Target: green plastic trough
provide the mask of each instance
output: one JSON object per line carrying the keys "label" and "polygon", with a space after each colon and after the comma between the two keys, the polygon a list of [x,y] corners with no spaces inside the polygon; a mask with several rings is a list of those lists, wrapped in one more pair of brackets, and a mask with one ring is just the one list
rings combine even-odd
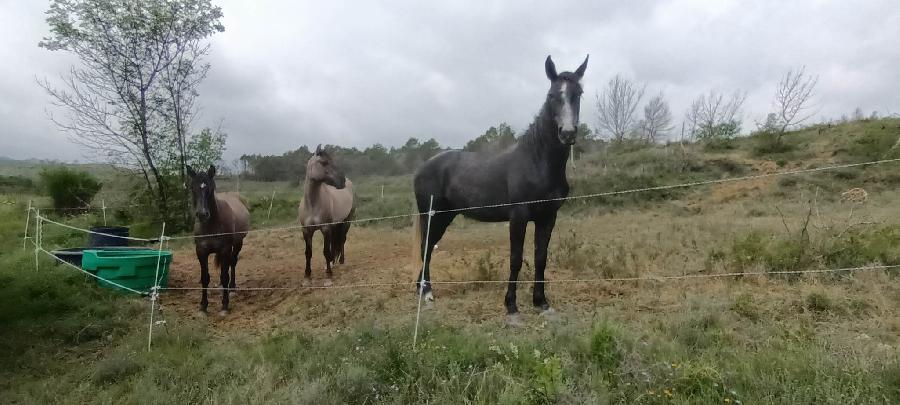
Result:
{"label": "green plastic trough", "polygon": [[[167,286],[169,270],[169,266],[172,261],[172,253],[168,251],[162,251],[161,257],[158,250],[146,249],[123,250],[111,249],[90,249],[83,251],[82,268],[87,271],[101,278],[141,292],[149,291],[156,283],[154,279],[156,275],[157,263],[159,261],[159,286],[163,287]],[[101,287],[125,291],[117,286],[101,280],[97,280]]]}

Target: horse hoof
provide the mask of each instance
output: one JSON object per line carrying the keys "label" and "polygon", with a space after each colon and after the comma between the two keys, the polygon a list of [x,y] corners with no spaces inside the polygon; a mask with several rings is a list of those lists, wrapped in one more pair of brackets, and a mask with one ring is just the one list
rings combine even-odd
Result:
{"label": "horse hoof", "polygon": [[433,293],[430,291],[429,291],[424,294],[424,300],[427,302],[433,303],[435,299],[434,298]]}
{"label": "horse hoof", "polygon": [[540,316],[545,317],[549,319],[554,320],[559,318],[559,314],[551,307],[548,306],[545,310],[544,308],[540,313]]}
{"label": "horse hoof", "polygon": [[208,316],[208,312],[205,310],[201,309],[197,311],[197,317],[203,318]]}
{"label": "horse hoof", "polygon": [[333,281],[330,279],[325,279],[324,284],[323,282],[324,287],[331,287],[333,285]]}
{"label": "horse hoof", "polygon": [[301,286],[304,287],[306,287],[310,285],[311,283],[311,279],[306,277],[305,276],[301,282]]}
{"label": "horse hoof", "polygon": [[227,316],[229,313],[229,311],[227,310],[221,310],[218,315],[223,318]]}
{"label": "horse hoof", "polygon": [[524,326],[523,322],[518,314],[509,314],[507,317],[507,325],[511,327],[515,327],[516,328]]}

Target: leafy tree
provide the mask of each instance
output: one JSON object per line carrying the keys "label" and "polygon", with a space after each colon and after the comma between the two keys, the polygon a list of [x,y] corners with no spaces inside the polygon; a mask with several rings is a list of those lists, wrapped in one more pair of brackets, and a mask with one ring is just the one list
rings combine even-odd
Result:
{"label": "leafy tree", "polygon": [[502,123],[495,127],[490,127],[485,133],[470,141],[465,145],[464,150],[470,151],[495,153],[503,150],[516,143],[515,133],[507,123]]}
{"label": "leafy tree", "polygon": [[201,63],[206,51],[205,38],[223,30],[221,9],[212,5],[209,0],[53,0],[46,15],[51,34],[38,44],[51,51],[66,51],[76,56],[81,64],[72,67],[60,87],[55,86],[46,80],[40,83],[57,105],[69,113],[65,119],[51,118],[59,127],[69,133],[73,140],[113,163],[132,168],[142,174],[149,194],[155,196],[160,210],[166,217],[169,210],[169,188],[164,164],[177,155],[183,166],[186,142],[184,138],[196,89],[208,66]]}
{"label": "leafy tree", "polygon": [[200,133],[191,137],[185,148],[185,154],[187,157],[187,164],[196,167],[207,167],[221,161],[225,147],[227,136],[224,132],[218,131],[214,131],[209,128],[204,128]]}

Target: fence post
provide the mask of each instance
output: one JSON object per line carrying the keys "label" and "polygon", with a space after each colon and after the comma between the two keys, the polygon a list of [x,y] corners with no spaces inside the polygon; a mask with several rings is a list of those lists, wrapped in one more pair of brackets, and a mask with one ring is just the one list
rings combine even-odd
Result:
{"label": "fence post", "polygon": [[270,217],[273,204],[276,193],[276,189],[275,191],[274,189],[270,200],[270,204],[268,209],[267,218],[267,223],[270,219]]}
{"label": "fence post", "polygon": [[381,190],[381,199],[384,199],[384,186],[382,183]]}
{"label": "fence post", "polygon": [[150,313],[150,319],[148,335],[148,353],[151,349],[154,320],[154,315],[156,303],[159,295],[159,286],[160,282],[159,277],[159,271],[161,260],[161,256],[163,247],[163,243],[165,239],[165,229],[166,223],[162,222],[162,228],[159,240],[158,257],[154,281],[154,285],[151,289],[150,294],[150,300],[151,304]]}
{"label": "fence post", "polygon": [[35,261],[35,271],[39,271],[39,252],[42,246],[41,236],[42,230],[42,218],[39,209],[35,209],[36,226],[34,239],[35,243],[34,255]]}
{"label": "fence post", "polygon": [[26,220],[25,231],[23,239],[23,248],[21,249],[25,250],[27,244],[28,234],[30,222],[30,218],[32,210],[32,200],[30,199],[29,198],[28,207],[26,211]]}
{"label": "fence post", "polygon": [[[433,205],[433,195],[431,195],[429,204],[428,219],[425,238],[423,242],[425,246],[423,250],[423,265],[418,286],[419,293],[413,343],[413,350],[415,350],[417,339],[418,329],[421,311],[421,306],[424,292],[425,268],[427,262],[430,239],[430,227],[432,218],[434,214]],[[420,232],[420,230],[416,230],[416,232]]]}
{"label": "fence post", "polygon": [[108,226],[107,221],[107,215],[106,210],[107,208],[105,204],[105,199],[104,199],[100,201],[102,202],[102,209],[104,224],[104,226]]}

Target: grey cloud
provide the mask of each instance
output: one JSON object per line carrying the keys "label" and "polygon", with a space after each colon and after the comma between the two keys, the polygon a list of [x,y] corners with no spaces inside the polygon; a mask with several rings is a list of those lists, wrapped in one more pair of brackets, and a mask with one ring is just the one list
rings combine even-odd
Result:
{"label": "grey cloud", "polygon": [[[589,52],[592,56],[585,80],[586,102],[582,104],[582,119],[594,126],[593,95],[616,72],[646,83],[648,94],[664,91],[678,120],[694,96],[712,89],[748,91],[745,118],[758,119],[766,114],[778,77],[789,68],[803,65],[820,77],[817,98],[820,116],[837,117],[859,106],[867,111],[900,110],[900,94],[894,90],[900,79],[900,53],[894,44],[900,36],[900,11],[890,0],[844,3],[812,0],[793,2],[683,1],[517,2],[285,2],[261,3],[223,0],[226,31],[212,39],[211,71],[201,90],[202,115],[196,126],[222,126],[229,133],[228,158],[245,153],[274,153],[323,142],[363,147],[377,142],[396,146],[409,137],[433,138],[455,147],[503,120],[519,130],[527,126],[539,108],[547,87],[542,60],[550,53],[561,70],[573,70]],[[0,29],[0,35],[22,39],[0,43],[0,58],[14,57],[18,65],[0,71],[0,138],[6,147],[0,154],[76,158],[81,154],[48,124],[42,112],[47,100],[30,78],[64,72],[70,61],[61,54],[38,49],[35,44],[46,29],[42,20],[43,2],[5,2],[0,5],[0,19],[8,19],[14,26]],[[67,145],[58,151],[28,146],[36,140]]]}

